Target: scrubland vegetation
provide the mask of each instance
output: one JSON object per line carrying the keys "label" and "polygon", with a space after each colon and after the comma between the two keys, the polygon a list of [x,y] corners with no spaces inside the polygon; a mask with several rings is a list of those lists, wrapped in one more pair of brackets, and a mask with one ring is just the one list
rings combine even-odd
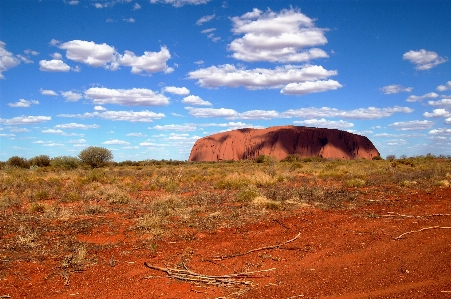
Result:
{"label": "scrubland vegetation", "polygon": [[[396,201],[400,194],[411,193],[415,190],[427,191],[436,188],[449,187],[451,180],[451,159],[447,157],[436,157],[430,155],[422,157],[384,160],[354,160],[350,161],[314,159],[300,159],[291,155],[286,161],[276,161],[266,156],[253,161],[204,163],[192,163],[181,161],[108,162],[102,167],[93,167],[73,157],[58,157],[51,160],[42,155],[28,161],[15,156],[2,164],[0,172],[0,206],[1,234],[0,256],[5,260],[22,257],[25,252],[31,260],[47,258],[58,260],[61,268],[72,269],[95,262],[95,258],[86,253],[97,251],[93,244],[80,241],[76,236],[90,233],[106,224],[138,236],[138,245],[154,251],[158,240],[169,240],[173,238],[191,238],[196,232],[209,231],[222,227],[232,227],[261,220],[275,214],[287,216],[301,209],[317,208],[326,209],[355,209],[366,204],[389,199]],[[121,219],[120,223],[114,222],[112,216]]]}

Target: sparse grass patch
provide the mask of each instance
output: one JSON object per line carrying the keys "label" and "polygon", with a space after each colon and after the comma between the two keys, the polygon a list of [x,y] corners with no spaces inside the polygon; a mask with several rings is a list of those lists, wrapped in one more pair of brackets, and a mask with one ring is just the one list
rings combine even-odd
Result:
{"label": "sparse grass patch", "polygon": [[154,235],[155,236],[159,236],[164,233],[163,227],[165,223],[165,219],[164,216],[151,214],[146,214],[138,219],[136,224],[136,228],[140,230],[144,230]]}
{"label": "sparse grass patch", "polygon": [[362,179],[358,178],[354,178],[354,179],[347,180],[345,183],[346,186],[349,187],[353,188],[356,187],[362,187],[366,185],[366,181]]}
{"label": "sparse grass patch", "polygon": [[29,208],[31,213],[44,213],[46,210],[47,209],[45,204],[36,202],[34,202],[30,204],[30,208]]}
{"label": "sparse grass patch", "polygon": [[21,204],[21,202],[17,195],[2,194],[1,196],[0,194],[0,209],[6,209],[20,206]]}
{"label": "sparse grass patch", "polygon": [[237,201],[242,202],[250,202],[254,200],[259,194],[257,189],[256,188],[252,186],[248,186],[248,187],[242,189],[236,194]]}
{"label": "sparse grass patch", "polygon": [[273,210],[282,210],[283,208],[283,206],[281,202],[276,201],[268,199],[267,198],[262,196],[257,196],[259,197],[254,198],[252,202],[254,205],[268,209]]}
{"label": "sparse grass patch", "polygon": [[440,180],[435,182],[436,187],[437,186],[444,187],[449,187],[450,185],[450,184],[449,180],[443,179],[445,180]]}
{"label": "sparse grass patch", "polygon": [[27,247],[29,248],[33,248],[39,245],[38,235],[35,231],[28,227],[23,225],[20,225],[18,229],[17,243],[21,246]]}
{"label": "sparse grass patch", "polygon": [[34,198],[37,200],[45,200],[49,199],[50,195],[49,194],[46,190],[40,190],[35,193]]}

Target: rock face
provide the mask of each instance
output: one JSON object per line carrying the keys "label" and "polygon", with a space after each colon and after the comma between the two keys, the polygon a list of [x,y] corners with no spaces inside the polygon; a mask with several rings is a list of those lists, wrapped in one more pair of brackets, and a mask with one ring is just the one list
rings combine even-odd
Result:
{"label": "rock face", "polygon": [[360,158],[371,159],[376,156],[380,155],[370,140],[366,137],[335,129],[318,128],[294,126],[280,126],[264,129],[240,129],[212,135],[197,140],[192,149],[190,154],[189,161],[211,161],[252,159],[262,155],[272,156],[280,160],[291,154],[296,154],[302,158],[309,157],[317,157],[337,159],[356,159]]}

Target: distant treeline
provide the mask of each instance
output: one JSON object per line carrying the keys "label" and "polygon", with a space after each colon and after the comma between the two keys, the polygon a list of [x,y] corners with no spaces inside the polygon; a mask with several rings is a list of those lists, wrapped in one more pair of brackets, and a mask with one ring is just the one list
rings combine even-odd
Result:
{"label": "distant treeline", "polygon": [[[41,155],[28,159],[18,156],[14,156],[5,161],[0,161],[0,169],[11,168],[28,168],[33,169],[43,167],[49,167],[63,169],[74,169],[80,167],[93,167],[79,158],[71,156],[60,156],[52,158],[46,155]],[[274,157],[261,155],[251,160],[241,161],[225,160],[214,162],[190,162],[186,160],[164,160],[149,159],[138,161],[127,160],[119,162],[110,161],[101,166],[116,167],[134,166],[136,167],[164,165],[203,164],[226,163],[241,163],[245,162],[262,163],[271,163],[278,162]],[[388,155],[385,160],[392,161],[398,161],[401,163],[419,159],[451,159],[451,155],[439,155],[437,156],[429,153],[426,155],[408,157],[404,155],[397,157],[394,155]],[[330,159],[326,159],[319,157],[312,157],[302,158],[296,155],[288,155],[286,158],[280,161],[289,163],[298,162],[308,163],[309,162],[321,162],[330,161]],[[378,156],[373,158],[373,160],[384,160],[382,157]]]}

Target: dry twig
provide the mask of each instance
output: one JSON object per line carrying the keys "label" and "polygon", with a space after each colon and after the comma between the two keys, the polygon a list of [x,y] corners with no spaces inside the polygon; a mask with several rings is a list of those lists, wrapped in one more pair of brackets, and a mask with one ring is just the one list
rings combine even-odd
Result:
{"label": "dry twig", "polygon": [[215,256],[214,259],[217,260],[222,260],[235,257],[242,256],[255,252],[265,250],[275,249],[292,242],[296,240],[300,235],[301,233],[299,232],[295,237],[287,241],[280,244],[253,249],[243,253],[233,254],[235,255],[221,256]]}
{"label": "dry twig", "polygon": [[203,274],[196,273],[190,270],[184,265],[185,269],[165,268],[155,266],[145,262],[144,265],[149,268],[167,273],[169,277],[185,281],[193,282],[204,283],[212,285],[253,285],[253,282],[245,280],[243,279],[254,277],[254,278],[263,277],[256,274],[272,271],[276,269],[275,268],[264,270],[249,272],[238,273],[234,274],[214,276]]}
{"label": "dry twig", "polygon": [[451,227],[446,227],[435,226],[431,227],[426,227],[419,230],[413,231],[409,231],[402,234],[395,238],[393,239],[397,240],[400,239],[404,236],[408,234],[419,232],[426,230],[435,229],[451,229]]}
{"label": "dry twig", "polygon": [[430,217],[447,216],[451,216],[451,214],[438,214],[420,215],[415,215],[397,214],[393,214],[395,213],[391,214],[380,215],[380,217],[395,217],[412,218],[417,218]]}

